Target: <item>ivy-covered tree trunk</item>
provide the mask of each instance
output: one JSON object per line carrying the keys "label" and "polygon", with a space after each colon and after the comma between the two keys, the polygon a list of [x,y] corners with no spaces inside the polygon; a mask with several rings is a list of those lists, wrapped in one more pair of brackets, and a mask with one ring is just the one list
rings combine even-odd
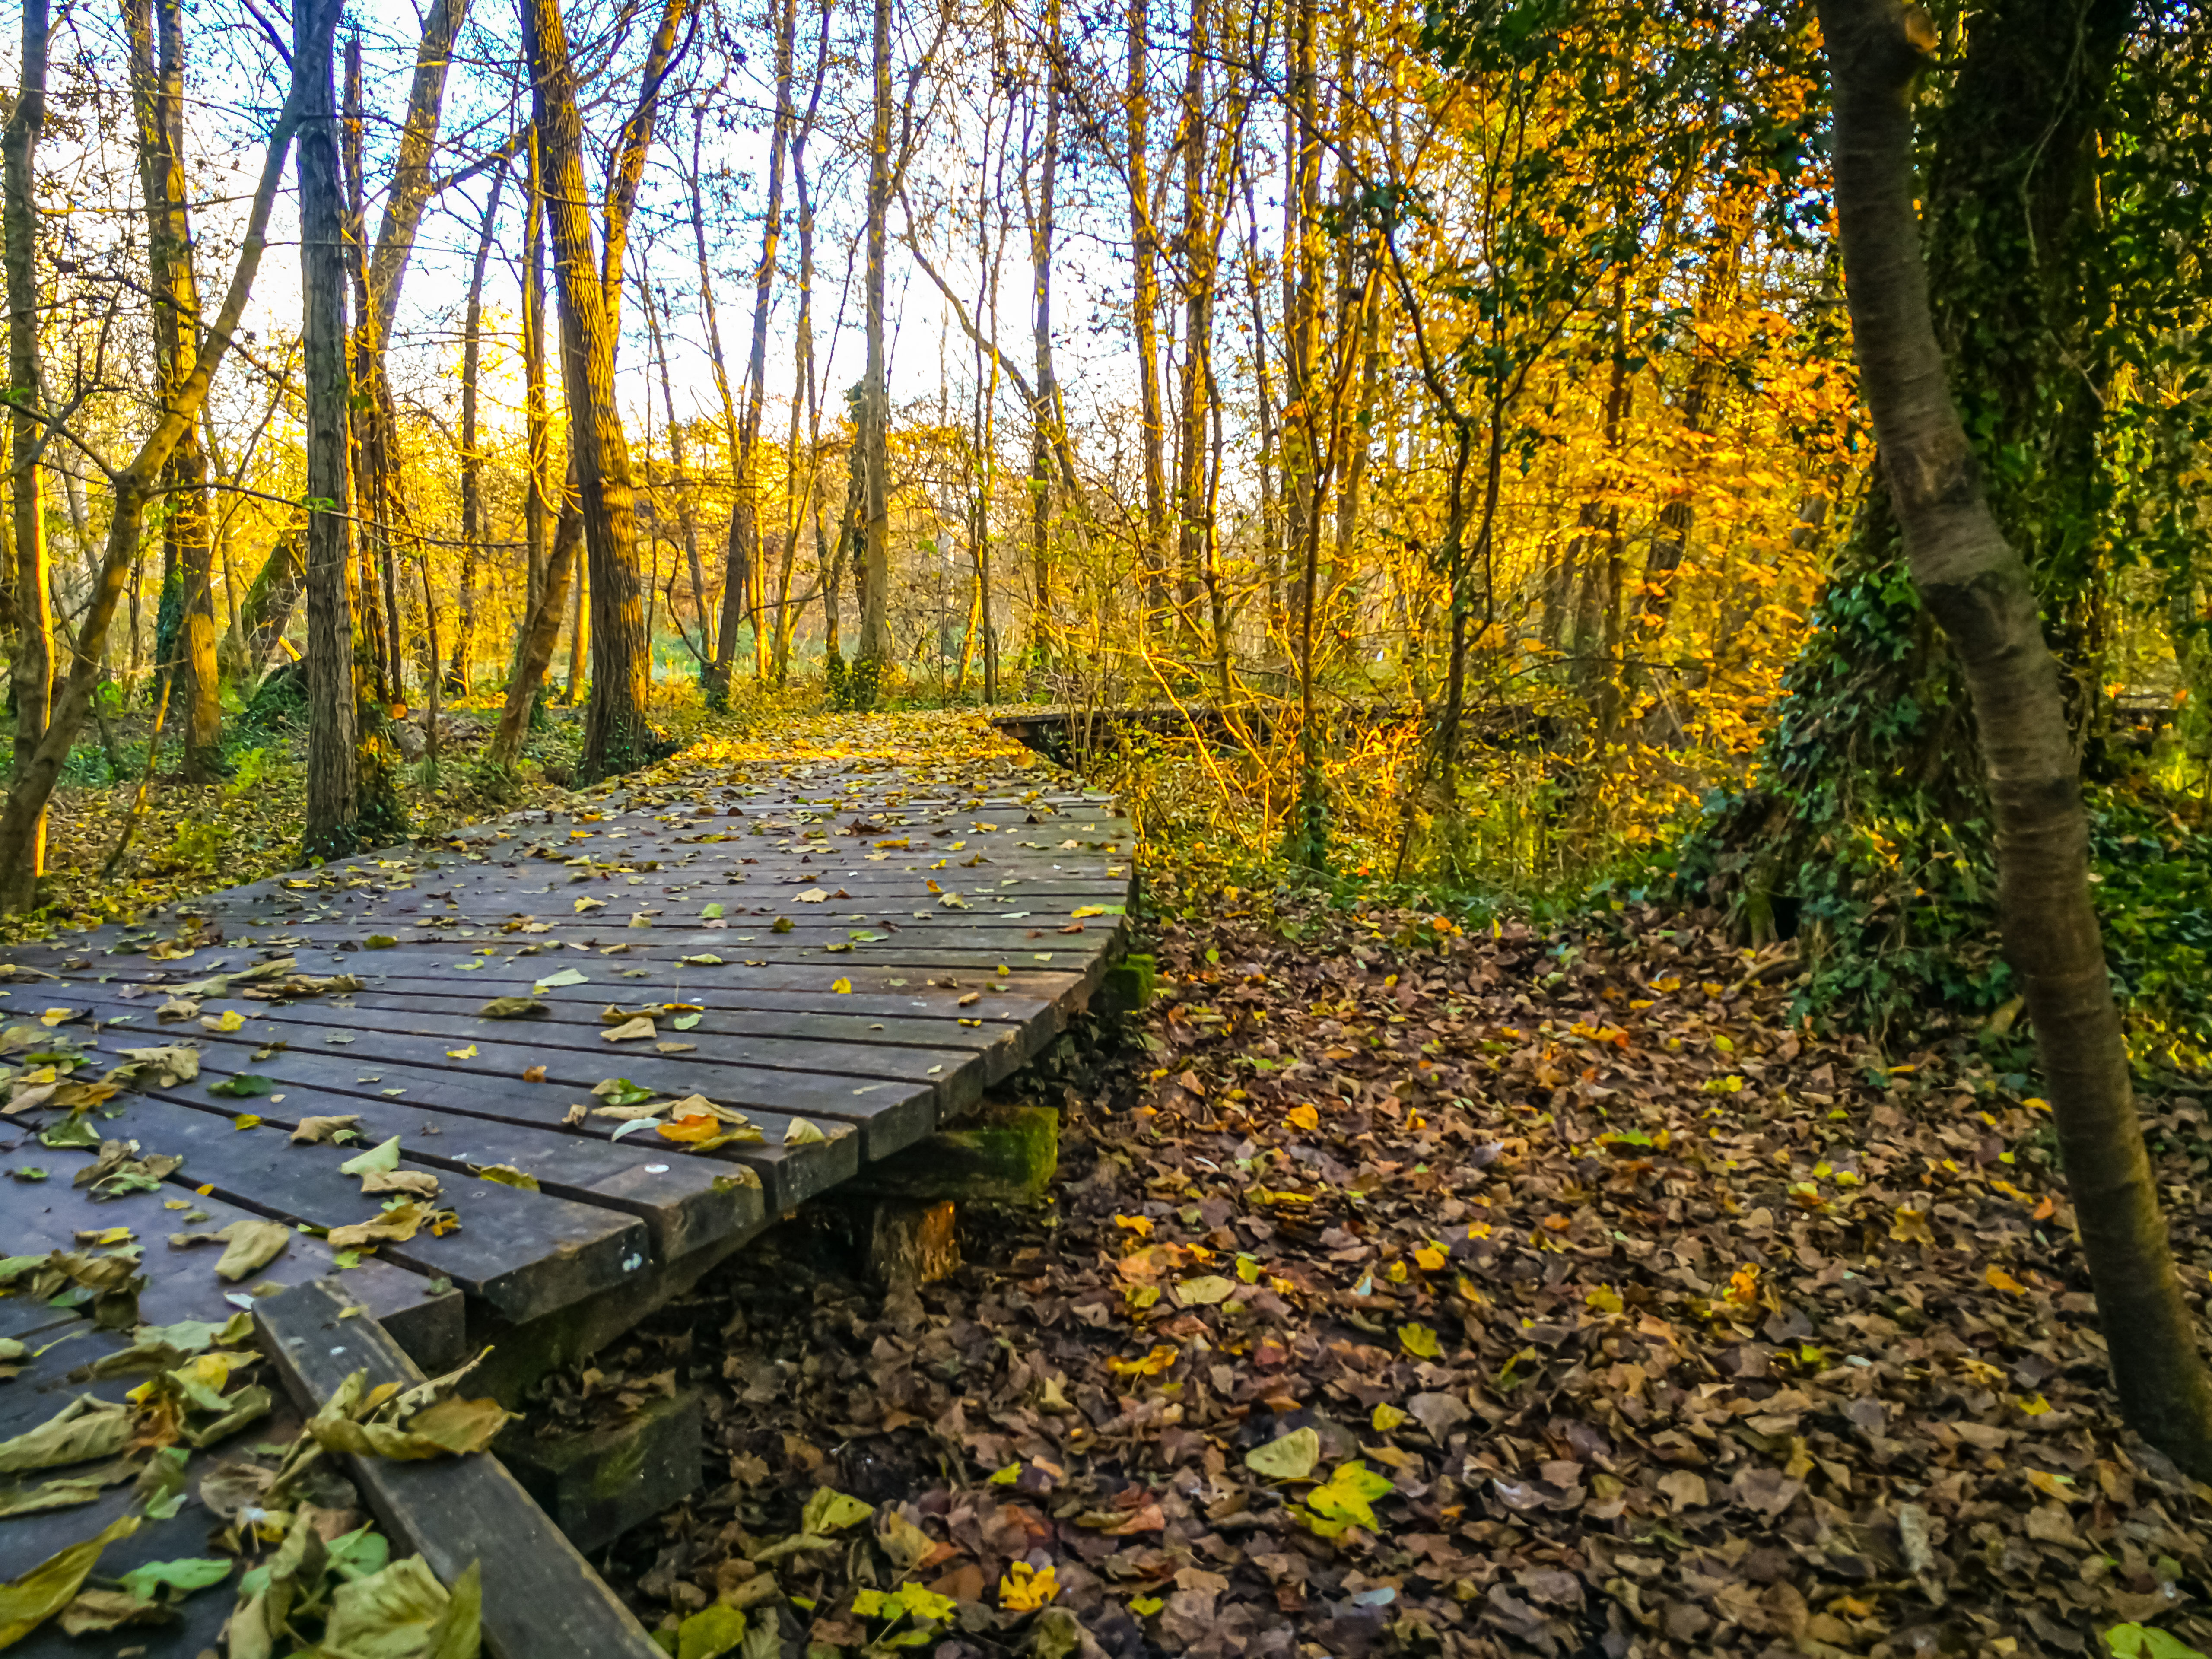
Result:
{"label": "ivy-covered tree trunk", "polygon": [[[1923,100],[1920,226],[1932,324],[1996,522],[2025,561],[2051,628],[2070,724],[2095,767],[2093,613],[2101,581],[2091,550],[2107,532],[2100,449],[2114,283],[2109,235],[2099,218],[2100,140],[2118,58],[2135,18],[2134,0],[1997,0],[1975,19],[1950,82]],[[1908,577],[1889,486],[1878,475],[1867,480],[1760,758],[1759,787],[1736,798],[1691,853],[1690,871],[1733,898],[1753,939],[1799,930],[1807,961],[1880,1020],[1934,997],[1986,1012],[2008,994],[1996,964],[1961,945],[1984,912],[1981,881],[1991,867],[1988,808],[1961,673]]]}
{"label": "ivy-covered tree trunk", "polygon": [[1892,502],[1917,590],[1956,651],[1980,735],[1995,823],[2004,946],[2034,1027],[2069,1185],[2123,1409],[2132,1425],[2196,1479],[2212,1477],[2212,1389],[2176,1273],[2132,1092],[2127,1054],[2093,901],[2078,758],[2028,566],[1994,517],[1979,463],[1950,391],[1929,295],[1912,166],[1912,87],[1936,40],[1924,13],[1894,0],[1819,0],[1833,82],[1835,191],[1857,358]]}

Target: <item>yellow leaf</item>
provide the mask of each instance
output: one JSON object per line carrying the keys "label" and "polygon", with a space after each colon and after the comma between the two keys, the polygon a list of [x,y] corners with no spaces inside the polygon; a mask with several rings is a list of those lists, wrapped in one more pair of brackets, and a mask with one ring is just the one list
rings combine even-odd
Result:
{"label": "yellow leaf", "polygon": [[1317,1130],[1319,1127],[1319,1115],[1316,1109],[1310,1103],[1294,1107],[1285,1115],[1285,1121],[1296,1127],[1310,1132]]}
{"label": "yellow leaf", "polygon": [[1116,1375],[1127,1376],[1153,1376],[1160,1375],[1173,1366],[1180,1358],[1180,1350],[1171,1345],[1160,1345],[1153,1347],[1146,1356],[1134,1360],[1109,1359],[1109,1369]]}
{"label": "yellow leaf", "polygon": [[1732,1276],[1723,1299],[1729,1304],[1738,1308],[1747,1309],[1756,1305],[1759,1293],[1759,1267],[1753,1264],[1740,1267]]}
{"label": "yellow leaf", "polygon": [[580,897],[574,902],[574,913],[581,914],[596,908],[604,908],[607,901],[594,897]]}
{"label": "yellow leaf", "polygon": [[1028,1563],[1018,1560],[1011,1564],[1000,1585],[1000,1606],[1002,1610],[1014,1612],[1034,1611],[1054,1601],[1058,1592],[1056,1565],[1049,1565],[1040,1570],[1031,1568]]}
{"label": "yellow leaf", "polygon": [[1399,1340],[1406,1351],[1416,1357],[1433,1360],[1440,1358],[1441,1352],[1437,1334],[1432,1328],[1418,1323],[1407,1323],[1398,1328]]}
{"label": "yellow leaf", "polygon": [[1997,1266],[1990,1265],[1985,1272],[1985,1280],[1991,1287],[2005,1293],[2016,1295],[2024,1293],[2027,1287]]}
{"label": "yellow leaf", "polygon": [[836,994],[849,994],[853,988],[849,978],[841,977],[834,981],[830,988]]}
{"label": "yellow leaf", "polygon": [[1098,905],[1079,907],[1072,912],[1073,919],[1081,920],[1101,916],[1108,914],[1106,907]]}
{"label": "yellow leaf", "polygon": [[464,1060],[477,1057],[477,1046],[471,1042],[464,1048],[447,1050],[448,1057],[459,1060]]}
{"label": "yellow leaf", "polygon": [[1448,1264],[1449,1257],[1443,1250],[1431,1245],[1416,1250],[1413,1255],[1414,1262],[1425,1272],[1435,1272],[1443,1269]]}
{"label": "yellow leaf", "polygon": [[1624,1303],[1620,1294],[1609,1286],[1601,1285],[1589,1293],[1585,1299],[1586,1304],[1597,1312],[1607,1314],[1620,1314],[1623,1310]]}
{"label": "yellow leaf", "polygon": [[1893,1240],[1935,1246],[1937,1242],[1929,1225],[1927,1212],[1900,1206],[1894,1213],[1889,1236]]}
{"label": "yellow leaf", "polygon": [[227,1010],[216,1016],[203,1017],[199,1022],[204,1029],[222,1033],[234,1032],[241,1029],[246,1023],[244,1016],[235,1010]]}
{"label": "yellow leaf", "polygon": [[1376,1405],[1371,1416],[1371,1425],[1378,1431],[1387,1432],[1394,1430],[1409,1419],[1407,1413],[1395,1406],[1385,1402]]}
{"label": "yellow leaf", "polygon": [[1154,1224],[1151,1218],[1143,1216],[1125,1216],[1117,1214],[1114,1218],[1115,1224],[1118,1227],[1133,1233],[1139,1238],[1149,1238],[1153,1231]]}

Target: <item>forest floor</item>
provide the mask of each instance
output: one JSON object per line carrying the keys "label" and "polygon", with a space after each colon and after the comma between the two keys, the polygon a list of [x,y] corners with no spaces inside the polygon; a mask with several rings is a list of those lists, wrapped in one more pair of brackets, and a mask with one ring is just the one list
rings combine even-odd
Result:
{"label": "forest floor", "polygon": [[[868,1286],[834,1211],[793,1224],[557,1395],[554,1417],[585,1420],[678,1384],[704,1388],[719,1486],[621,1541],[611,1572],[665,1629],[781,1607],[788,1655],[927,1647],[942,1659],[1005,1653],[1255,1655],[2103,1655],[2106,1631],[2145,1623],[2206,1646],[2204,1532],[2212,1496],[2120,1428],[2043,1103],[1972,1040],[1892,1054],[1792,1022],[1771,967],[1667,915],[1631,910],[1591,938],[1452,932],[1430,915],[1227,891],[1184,893],[1157,866],[1149,873],[1164,995],[1122,1029],[1082,1031],[1020,1088],[1065,1113],[1060,1182],[1042,1213],[967,1218],[957,1275],[902,1296]],[[2187,1281],[2207,1283],[2203,1109],[2182,1097],[2146,1102]]]}
{"label": "forest floor", "polygon": [[[947,1281],[888,1296],[861,1276],[850,1211],[816,1206],[539,1402],[546,1420],[603,1421],[675,1386],[705,1391],[714,1479],[702,1494],[613,1546],[607,1571],[647,1616],[710,1655],[735,1608],[791,1656],[922,1647],[945,1659],[986,1656],[1499,1654],[2102,1655],[2106,1631],[2143,1622],[2212,1649],[2204,1540],[2212,1497],[2121,1429],[2048,1122],[2014,1045],[1960,1034],[1889,1050],[1792,1020],[1786,960],[1748,957],[1691,920],[1635,908],[1598,918],[1585,934],[1547,934],[1182,877],[1178,848],[1149,848],[1145,875],[1160,998],[1120,1024],[1087,1023],[1009,1088],[1064,1114],[1060,1179],[1042,1212],[963,1217],[966,1264]],[[81,917],[247,879],[289,862],[299,811],[281,754],[266,785],[156,794],[143,848],[200,839],[213,853],[97,887],[125,786],[57,799],[54,866],[86,873]],[[974,717],[782,715],[704,725],[653,781],[719,763],[838,767],[859,755],[929,766],[995,743]],[[2212,1254],[2203,1186],[2212,1139],[2198,1099],[2168,1094],[2143,1103],[2185,1279],[2200,1308]],[[447,803],[456,819],[564,796],[554,750],[523,800]]]}

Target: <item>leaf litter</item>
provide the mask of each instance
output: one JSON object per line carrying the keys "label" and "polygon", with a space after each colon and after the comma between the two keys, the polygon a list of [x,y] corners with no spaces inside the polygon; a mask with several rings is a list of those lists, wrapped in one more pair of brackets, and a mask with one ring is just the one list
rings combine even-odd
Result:
{"label": "leaf litter", "polygon": [[[1441,1655],[2161,1655],[2212,1647],[2203,1538],[2212,1498],[2119,1425],[2045,1113],[2008,1050],[1957,1030],[1900,1054],[1790,1022],[1785,969],[1655,912],[1628,910],[1613,933],[1566,941],[1508,925],[1485,937],[1413,912],[1240,906],[1233,892],[1200,921],[1161,927],[1161,997],[1112,1044],[1091,1032],[1007,1086],[1063,1111],[1057,1204],[1042,1215],[963,1214],[964,1266],[944,1282],[888,1292],[866,1283],[852,1224],[807,1211],[613,1349],[545,1384],[532,1420],[573,1429],[635,1411],[656,1378],[705,1389],[710,1484],[617,1546],[611,1571],[675,1640],[734,1609],[817,1656],[925,1644],[940,1659],[999,1654]],[[2193,1194],[2210,1140],[2199,1101],[2177,1093],[2145,1102],[2162,1183]],[[815,1548],[805,1508],[825,1487],[872,1506],[860,1541]],[[2202,1282],[2212,1250],[2187,1206],[2173,1214],[2184,1273]],[[889,1601],[908,1589],[948,1602],[941,1619]]]}

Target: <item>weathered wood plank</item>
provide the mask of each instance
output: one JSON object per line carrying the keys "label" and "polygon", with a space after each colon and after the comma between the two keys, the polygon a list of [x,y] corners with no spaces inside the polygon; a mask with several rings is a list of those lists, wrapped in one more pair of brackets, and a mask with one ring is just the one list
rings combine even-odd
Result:
{"label": "weathered wood plank", "polygon": [[[659,1659],[659,1652],[629,1612],[495,1456],[405,1462],[374,1458],[349,1459],[354,1480],[382,1526],[420,1554],[441,1580],[451,1584],[474,1562],[481,1562],[485,1642],[495,1659]],[[256,1309],[265,1350],[300,1409],[312,1412],[355,1370],[366,1370],[369,1382],[412,1385],[422,1375],[372,1318],[346,1316],[347,1303],[329,1286],[296,1289]]]}
{"label": "weathered wood plank", "polygon": [[[534,1317],[636,1274],[648,1261],[648,1241],[642,1224],[623,1213],[483,1182],[471,1182],[465,1196],[447,1194],[463,1211],[460,1228],[438,1237],[427,1229],[404,1243],[386,1243],[376,1252],[386,1260],[452,1282],[517,1320]],[[328,1228],[372,1219],[381,1202],[361,1192],[359,1180],[337,1168],[351,1152],[325,1146],[295,1146],[276,1130],[239,1131],[221,1116],[145,1097],[124,1095],[110,1132],[137,1139],[145,1150],[179,1155],[185,1162],[171,1181],[183,1190],[211,1185],[213,1196],[270,1218]],[[57,1180],[88,1156],[76,1153],[58,1165]]]}
{"label": "weathered wood plank", "polygon": [[[15,1255],[78,1247],[76,1234],[126,1225],[142,1246],[149,1284],[138,1300],[142,1322],[166,1325],[186,1318],[222,1322],[240,1309],[230,1297],[246,1297],[247,1286],[219,1279],[213,1269],[220,1251],[211,1246],[175,1250],[167,1242],[172,1233],[208,1231],[259,1216],[213,1194],[201,1195],[173,1186],[104,1200],[70,1183],[82,1155],[70,1155],[67,1161],[48,1164],[55,1174],[34,1186],[10,1182],[0,1193],[0,1249]],[[463,1358],[465,1340],[459,1291],[433,1289],[430,1278],[390,1261],[365,1258],[357,1268],[339,1270],[323,1240],[296,1233],[284,1254],[252,1278],[252,1284],[287,1285],[345,1271],[352,1295],[378,1316],[416,1361],[434,1370],[447,1369]],[[43,1158],[59,1160],[64,1156],[39,1149]],[[0,1309],[10,1309],[20,1298],[0,1299]],[[55,1319],[70,1316],[46,1310]]]}

